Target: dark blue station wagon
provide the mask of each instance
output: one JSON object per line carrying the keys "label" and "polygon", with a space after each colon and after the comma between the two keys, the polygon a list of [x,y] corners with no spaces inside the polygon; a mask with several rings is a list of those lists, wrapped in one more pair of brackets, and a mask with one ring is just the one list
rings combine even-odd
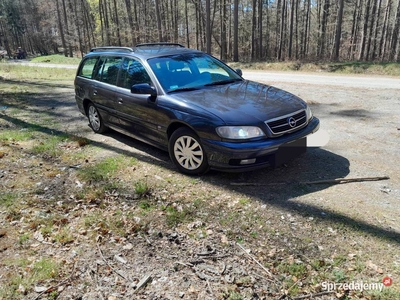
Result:
{"label": "dark blue station wagon", "polygon": [[216,58],[197,50],[186,48],[178,44],[165,43],[139,44],[133,48],[123,47],[101,47],[92,49],[83,59],[78,69],[75,81],[75,96],[78,108],[87,117],[94,132],[101,133],[110,128],[123,133],[169,152],[171,160],[182,173],[193,175],[203,174],[211,168],[224,171],[248,171],[267,166],[276,166],[306,151],[306,137],[319,129],[319,120],[313,116],[309,107],[303,100],[287,92],[271,86],[242,79],[240,70],[234,70]]}

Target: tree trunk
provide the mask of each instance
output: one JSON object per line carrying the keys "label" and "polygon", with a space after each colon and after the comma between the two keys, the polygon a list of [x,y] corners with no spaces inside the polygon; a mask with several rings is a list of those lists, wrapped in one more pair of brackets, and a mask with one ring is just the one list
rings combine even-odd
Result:
{"label": "tree trunk", "polygon": [[362,0],[357,0],[357,2],[355,6],[353,11],[352,28],[350,42],[350,46],[348,51],[348,55],[350,60],[353,60],[356,49],[358,34],[357,36],[359,26],[359,22],[361,17],[361,13],[360,2]]}
{"label": "tree trunk", "polygon": [[396,16],[395,20],[395,24],[392,35],[391,50],[390,60],[396,61],[399,59],[398,50],[399,52],[398,46],[399,48],[398,41],[399,43],[400,15],[400,3],[398,3]]}
{"label": "tree trunk", "polygon": [[190,46],[190,42],[189,29],[189,25],[188,8],[188,0],[185,0],[185,17],[186,33],[186,42],[188,49]]}
{"label": "tree trunk", "polygon": [[388,0],[387,5],[386,3],[385,13],[382,31],[379,48],[379,56],[381,60],[382,61],[383,61],[386,53],[385,49],[386,47],[386,42],[388,38],[388,30],[389,18],[391,10],[391,1],[393,0]]}
{"label": "tree trunk", "polygon": [[290,2],[289,0],[290,6],[290,20],[289,35],[289,39],[288,54],[288,58],[291,59],[292,59],[292,52],[293,40],[294,18],[295,4],[295,0],[291,0]]}
{"label": "tree trunk", "polygon": [[[140,43],[141,38],[140,35],[141,30],[139,29],[141,28],[140,25],[141,25],[140,18],[138,18],[138,12],[137,5],[137,1],[134,1],[133,5],[134,3],[133,9],[135,18],[134,23],[134,44],[139,43]],[[144,28],[143,31],[146,31],[146,28]],[[146,25],[145,23],[144,21],[144,25]]]}
{"label": "tree trunk", "polygon": [[134,30],[134,23],[132,13],[132,9],[130,0],[125,0],[125,4],[126,8],[128,21],[130,33],[131,33],[131,41],[132,45],[135,45],[136,43],[135,35]]}
{"label": "tree trunk", "polygon": [[366,53],[365,57],[367,61],[371,59],[369,58],[372,56],[370,52],[371,50],[373,33],[375,21],[376,12],[377,8],[377,0],[372,0],[374,1],[372,11],[371,18],[372,16],[371,22],[369,27],[369,31],[367,47]]}
{"label": "tree trunk", "polygon": [[281,23],[280,18],[281,20],[282,1],[283,0],[277,0],[276,14],[275,21],[276,26],[275,29],[275,41],[274,54],[275,56],[279,61],[280,57],[279,50],[279,46],[281,38],[280,33],[281,33],[280,29]]}
{"label": "tree trunk", "polygon": [[226,0],[222,0],[221,13],[221,49],[220,56],[222,60],[226,60],[227,58],[227,25],[226,27],[227,19],[226,4]]}
{"label": "tree trunk", "polygon": [[161,14],[160,16],[160,11],[159,0],[155,0],[155,7],[156,13],[157,25],[158,35],[158,39],[161,43],[163,40],[162,23]]}
{"label": "tree trunk", "polygon": [[[263,1],[261,0],[259,0],[258,5],[259,3],[258,10],[258,37],[259,41],[258,46],[258,58],[260,59],[264,59],[263,42]],[[268,21],[268,2],[266,2],[266,17]]]}
{"label": "tree trunk", "polygon": [[62,0],[63,12],[65,24],[66,33],[68,41],[67,39],[66,42],[68,50],[68,53],[70,57],[73,57],[71,41],[70,40],[70,33],[68,24],[67,11],[65,0]]}
{"label": "tree trunk", "polygon": [[311,9],[311,0],[308,0],[307,3],[306,14],[305,29],[303,45],[303,57],[307,56],[308,54],[309,36],[310,29],[311,23],[310,11]]}
{"label": "tree trunk", "polygon": [[116,28],[117,40],[118,46],[120,46],[122,45],[121,41],[120,28],[119,23],[118,10],[116,2],[116,0],[113,0],[114,8]]}
{"label": "tree trunk", "polygon": [[325,54],[327,41],[326,40],[328,20],[329,14],[330,4],[330,0],[325,0],[322,14],[321,29],[320,48],[319,58],[325,59]]}
{"label": "tree trunk", "polygon": [[[81,56],[83,59],[83,53],[84,51],[82,42],[81,31],[81,27],[79,22],[78,13],[78,5],[77,0],[74,0],[74,7],[75,15],[74,17],[76,30],[78,35],[79,50],[80,50]],[[80,13],[80,17],[82,15],[81,11]]]}
{"label": "tree trunk", "polygon": [[371,0],[367,0],[367,5],[365,11],[364,23],[363,28],[361,43],[361,47],[359,55],[359,60],[363,60],[364,59],[365,45],[367,39],[368,27],[369,16],[370,10]]}
{"label": "tree trunk", "polygon": [[299,56],[299,18],[299,12],[300,0],[295,0],[295,38],[295,59],[297,60]]}
{"label": "tree trunk", "polygon": [[374,34],[373,44],[372,57],[371,57],[373,61],[375,60],[377,56],[378,42],[378,32],[380,27],[381,11],[381,7],[382,1],[380,0],[376,0],[378,1],[377,16],[374,28],[375,36]]}
{"label": "tree trunk", "polygon": [[282,0],[281,12],[280,25],[279,39],[278,52],[278,56],[277,58],[279,61],[282,60],[282,56],[283,48],[285,23],[286,22],[285,18],[286,8],[286,0]]}
{"label": "tree trunk", "polygon": [[257,0],[252,0],[252,12],[251,39],[251,59],[253,62],[255,58],[256,46],[256,35],[257,21],[256,14]]}
{"label": "tree trunk", "polygon": [[233,44],[234,42],[233,49],[233,60],[234,62],[238,62],[239,61],[238,44],[238,40],[239,36],[238,35],[239,17],[238,13],[239,7],[238,9],[239,4],[239,0],[234,0],[234,11],[233,15],[234,19],[234,31]]}
{"label": "tree trunk", "polygon": [[344,7],[344,0],[340,0],[339,3],[338,13],[337,18],[336,28],[335,39],[335,44],[334,48],[335,50],[333,58],[335,62],[339,60],[340,47],[340,44],[342,28],[342,23]]}
{"label": "tree trunk", "polygon": [[59,4],[59,0],[56,0],[56,4],[57,12],[58,22],[60,34],[62,45],[62,46],[64,50],[64,56],[67,57],[68,57],[67,47],[64,34],[64,29],[62,23],[60,9]]}
{"label": "tree trunk", "polygon": [[211,31],[211,9],[210,0],[206,0],[206,20],[205,24],[206,28],[206,50],[208,54],[211,54],[211,36],[212,38]]}

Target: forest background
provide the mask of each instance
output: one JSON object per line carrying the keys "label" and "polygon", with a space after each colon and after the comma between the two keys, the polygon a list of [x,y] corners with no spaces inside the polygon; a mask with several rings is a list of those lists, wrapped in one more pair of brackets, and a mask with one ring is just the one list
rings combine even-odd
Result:
{"label": "forest background", "polygon": [[399,62],[399,45],[400,9],[399,0],[207,0],[35,0],[0,0],[0,47],[6,49],[10,57],[19,46],[29,53],[44,55],[52,53],[62,53],[66,56],[81,57],[93,47],[106,45],[123,46],[133,46],[138,43],[155,42],[175,42],[210,53],[226,61],[291,61],[295,60],[310,61],[350,61]]}

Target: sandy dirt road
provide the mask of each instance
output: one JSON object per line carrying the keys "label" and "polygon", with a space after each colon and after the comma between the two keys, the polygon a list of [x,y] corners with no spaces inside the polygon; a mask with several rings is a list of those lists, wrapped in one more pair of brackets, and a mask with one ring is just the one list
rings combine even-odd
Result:
{"label": "sandy dirt road", "polygon": [[[266,72],[244,71],[244,78],[270,84],[289,91],[301,97],[311,105],[314,113],[321,121],[321,129],[318,134],[329,138],[329,142],[321,148],[347,159],[349,166],[349,172],[345,177],[389,176],[391,180],[373,183],[369,182],[331,187],[320,191],[314,195],[316,201],[322,205],[331,209],[358,215],[366,221],[385,225],[400,232],[400,174],[398,164],[400,157],[400,115],[400,79],[392,77],[366,76],[345,76],[318,74],[275,72]],[[324,173],[324,178],[331,178],[328,168]],[[338,166],[332,165],[332,171]]]}
{"label": "sandy dirt road", "polygon": [[268,82],[279,82],[297,84],[306,84],[328,86],[335,86],[345,88],[354,88],[377,89],[393,89],[400,90],[400,79],[395,77],[366,76],[364,75],[357,76],[339,75],[308,73],[294,73],[282,72],[244,71],[243,76],[244,78],[255,81]]}

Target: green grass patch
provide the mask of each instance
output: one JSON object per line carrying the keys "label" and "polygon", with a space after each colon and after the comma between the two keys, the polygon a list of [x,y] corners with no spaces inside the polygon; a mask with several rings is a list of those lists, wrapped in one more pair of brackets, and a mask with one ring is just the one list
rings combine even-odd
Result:
{"label": "green grass patch", "polygon": [[21,245],[23,245],[29,241],[30,239],[30,235],[27,233],[23,233],[25,234],[20,235],[18,239],[18,243]]}
{"label": "green grass patch", "polygon": [[84,217],[84,227],[89,230],[93,232],[93,237],[98,234],[102,235],[111,233],[116,235],[123,236],[128,236],[128,235],[142,230],[142,225],[136,222],[130,212],[118,210],[110,215],[103,214],[101,209],[92,213]]}
{"label": "green grass patch", "polygon": [[223,294],[223,299],[232,300],[243,300],[244,298],[239,292],[232,290],[234,288],[227,288],[227,289]]}
{"label": "green grass patch", "polygon": [[170,206],[169,205],[166,209],[166,221],[168,226],[173,227],[174,227],[182,223],[188,222],[192,220],[192,213],[190,209],[188,208],[184,208],[180,209]]}
{"label": "green grass patch", "polygon": [[282,272],[298,278],[301,278],[307,275],[308,271],[306,266],[304,264],[300,263],[293,263],[283,262],[278,266],[278,270]]}
{"label": "green grass patch", "polygon": [[100,211],[96,211],[92,213],[88,215],[87,215],[83,218],[84,226],[89,229],[90,228],[97,226],[98,222],[103,219],[102,214]]}
{"label": "green grass patch", "polygon": [[18,200],[18,195],[14,193],[2,193],[4,194],[0,194],[0,206],[4,207],[8,207],[6,208],[13,206]]}
{"label": "green grass patch", "polygon": [[382,292],[378,291],[368,291],[367,293],[371,298],[369,299],[378,300],[396,300],[400,299],[400,291],[395,291],[397,290],[390,288],[392,287],[384,287],[383,291]]}
{"label": "green grass patch", "polygon": [[52,55],[40,56],[34,58],[30,60],[30,62],[35,63],[43,63],[56,64],[75,65],[79,66],[77,65],[81,62],[81,58],[73,57],[66,57],[63,55],[57,54]]}
{"label": "green grass patch", "polygon": [[59,144],[63,142],[69,138],[65,135],[52,135],[54,136],[47,137],[43,139],[41,139],[40,143],[34,146],[33,145],[32,152],[35,154],[46,154],[52,157],[56,157],[60,156],[63,152],[62,149],[59,148]]}
{"label": "green grass patch", "polygon": [[63,227],[55,234],[54,238],[55,242],[65,245],[71,243],[75,240],[70,229],[67,227]]}
{"label": "green grass patch", "polygon": [[0,299],[22,299],[23,295],[20,294],[19,290],[20,286],[24,287],[28,291],[33,290],[34,285],[40,282],[47,280],[53,279],[58,277],[61,269],[61,264],[49,258],[43,258],[33,263],[26,259],[22,259],[10,261],[7,261],[6,264],[7,265],[21,269],[21,271],[17,272],[8,279],[8,284],[0,287]]}
{"label": "green grass patch", "polygon": [[332,270],[333,280],[338,283],[343,282],[345,282],[348,277],[343,270],[339,269]]}
{"label": "green grass patch", "polygon": [[331,63],[322,65],[323,69],[329,72],[337,73],[354,74],[364,74],[381,75],[396,76],[400,76],[400,63],[379,63],[357,62],[346,62],[342,63]]}
{"label": "green grass patch", "polygon": [[34,263],[32,269],[32,280],[36,282],[58,277],[61,267],[59,263],[56,262],[49,258],[44,258]]}
{"label": "green grass patch", "polygon": [[26,141],[34,138],[35,134],[33,130],[26,128],[22,129],[0,130],[0,141],[6,142],[8,141],[15,142]]}
{"label": "green grass patch", "polygon": [[244,63],[240,62],[234,63],[229,63],[230,66],[235,69],[239,68],[244,70],[248,69],[249,70],[282,71],[318,72],[323,72],[347,74],[362,74],[377,75],[396,76],[400,76],[400,63],[387,63],[365,62],[311,62],[292,61],[288,62],[254,62]]}
{"label": "green grass patch", "polygon": [[141,196],[143,196],[147,194],[150,190],[150,188],[148,186],[147,181],[143,181],[141,180],[135,183],[135,191],[136,195]]}
{"label": "green grass patch", "polygon": [[103,160],[91,166],[85,168],[79,169],[78,174],[81,179],[85,181],[92,182],[108,181],[117,171],[136,164],[138,160],[130,158],[128,159],[122,156],[116,157],[110,157]]}
{"label": "green grass patch", "polygon": [[[8,65],[0,64],[0,71],[2,79],[11,80],[17,80],[23,82],[30,80],[69,80],[72,82],[76,74],[76,69],[57,68],[33,66],[18,65],[6,64]],[[18,86],[15,87],[18,88]]]}
{"label": "green grass patch", "polygon": [[15,221],[20,219],[22,216],[22,214],[19,208],[13,205],[9,207],[7,212],[6,215],[6,219],[11,222],[11,221]]}
{"label": "green grass patch", "polygon": [[78,173],[80,178],[85,181],[96,182],[105,180],[114,174],[123,164],[123,159],[120,157],[109,157],[100,162],[86,168],[80,169]]}
{"label": "green grass patch", "polygon": [[146,199],[140,201],[138,206],[143,210],[147,212],[152,210],[153,208],[154,210],[154,207],[150,201]]}

